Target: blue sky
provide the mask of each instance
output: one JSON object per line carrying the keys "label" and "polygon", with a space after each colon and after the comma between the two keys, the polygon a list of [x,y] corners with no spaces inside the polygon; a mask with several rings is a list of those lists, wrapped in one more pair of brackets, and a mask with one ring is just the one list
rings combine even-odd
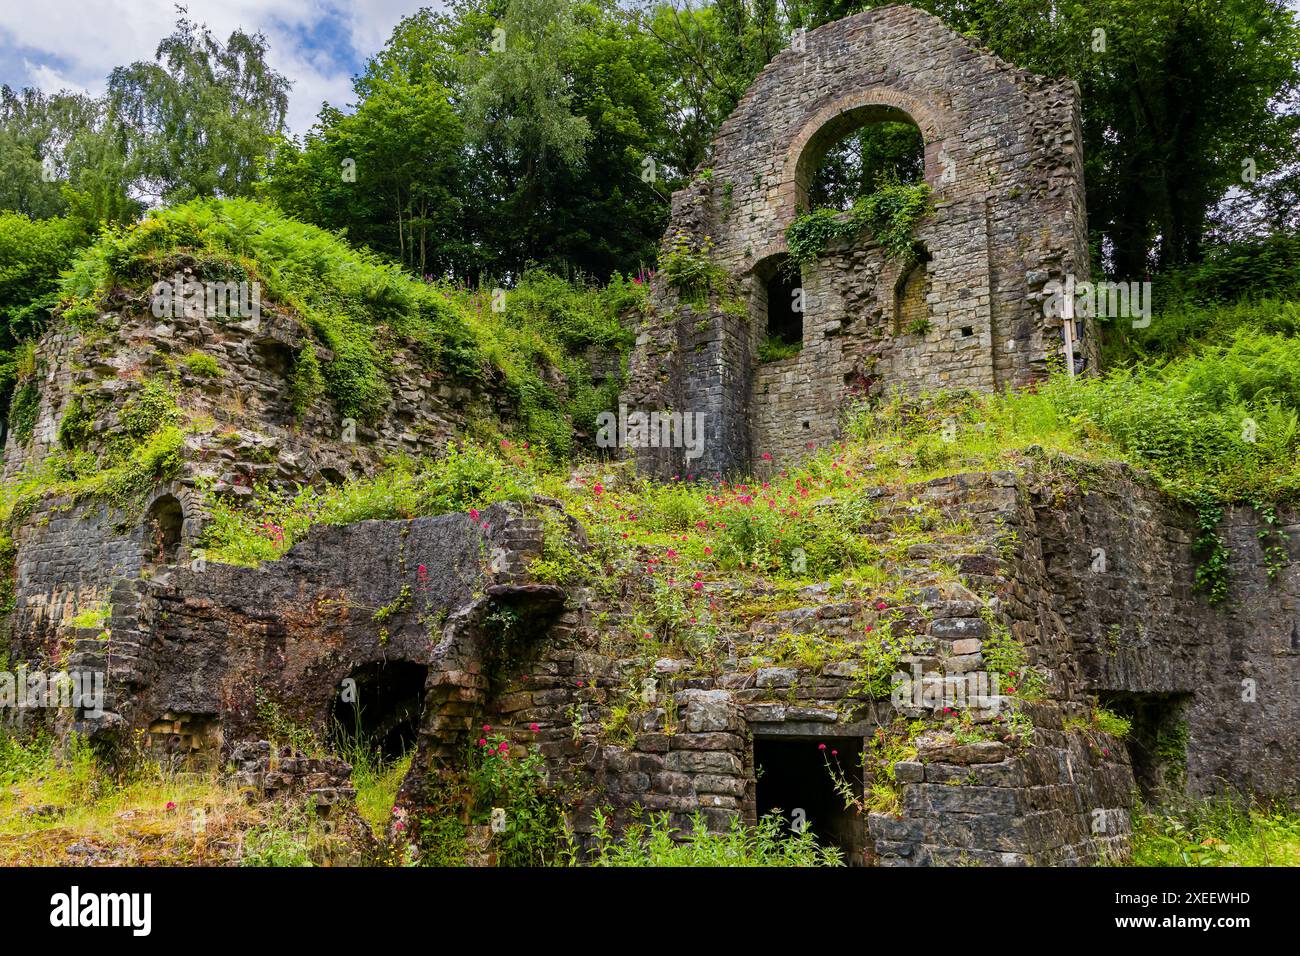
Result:
{"label": "blue sky", "polygon": [[[434,0],[186,0],[190,18],[207,24],[222,41],[236,28],[263,32],[270,40],[270,63],[294,83],[290,99],[289,126],[298,135],[310,127],[323,100],[342,107],[351,101],[351,76],[381,47],[398,21],[423,6],[439,6]],[[174,0],[1,0],[0,5],[0,82],[14,87],[33,86],[52,92],[63,89],[102,94],[108,73],[115,66],[139,60],[151,60],[158,41],[171,30],[175,20]]]}

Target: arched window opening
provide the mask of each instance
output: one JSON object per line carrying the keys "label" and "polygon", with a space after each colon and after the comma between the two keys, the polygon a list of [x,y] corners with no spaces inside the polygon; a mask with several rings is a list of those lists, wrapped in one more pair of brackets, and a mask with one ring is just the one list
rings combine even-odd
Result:
{"label": "arched window opening", "polygon": [[146,563],[155,566],[178,563],[184,561],[184,555],[180,553],[184,518],[181,503],[175,496],[168,494],[157,499],[147,512],[144,524],[144,550]]}
{"label": "arched window opening", "polygon": [[899,109],[883,106],[868,106],[846,111],[828,123],[809,141],[800,159],[797,178],[801,187],[802,209],[828,208],[843,211],[850,209],[856,201],[891,183],[915,184],[925,181],[925,144],[923,135],[914,121]]}
{"label": "arched window opening", "polygon": [[809,203],[812,208],[850,209],[856,200],[873,192],[885,184],[896,182],[911,184],[923,181],[924,165],[924,145],[920,131],[913,123],[891,121],[867,124],[847,135],[827,151],[813,177],[809,192]]}

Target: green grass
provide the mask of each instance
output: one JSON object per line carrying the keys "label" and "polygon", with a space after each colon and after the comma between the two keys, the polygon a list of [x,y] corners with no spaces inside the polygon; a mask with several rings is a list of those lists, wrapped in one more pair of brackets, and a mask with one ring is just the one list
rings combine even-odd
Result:
{"label": "green grass", "polygon": [[402,758],[389,762],[378,761],[371,751],[359,759],[356,753],[348,755],[353,768],[352,781],[357,791],[356,800],[358,812],[378,836],[382,836],[389,821],[399,788],[410,767],[413,753],[409,753]]}
{"label": "green grass", "polygon": [[1189,805],[1182,809],[1142,809],[1135,813],[1131,865],[1147,867],[1174,866],[1300,866],[1300,812],[1283,807],[1247,806],[1224,798]]}
{"label": "green grass", "polygon": [[343,525],[369,519],[388,520],[463,511],[497,501],[526,499],[536,479],[531,460],[489,452],[476,444],[450,445],[441,460],[420,464],[408,459],[395,459],[377,477],[351,481],[322,490],[307,487],[292,495],[258,487],[252,505],[239,507],[220,497],[209,498],[210,517],[201,546],[209,560],[246,565],[277,558],[304,536],[311,527]]}
{"label": "green grass", "polygon": [[756,827],[745,827],[735,818],[729,830],[719,833],[708,831],[702,816],[696,814],[691,831],[683,833],[668,825],[666,814],[652,816],[649,822],[630,824],[618,838],[612,834],[603,815],[598,812],[593,836],[595,843],[593,865],[603,867],[798,867],[843,866],[842,856],[837,849],[819,846],[810,830],[799,833],[784,833],[780,818],[774,815],[763,818]]}

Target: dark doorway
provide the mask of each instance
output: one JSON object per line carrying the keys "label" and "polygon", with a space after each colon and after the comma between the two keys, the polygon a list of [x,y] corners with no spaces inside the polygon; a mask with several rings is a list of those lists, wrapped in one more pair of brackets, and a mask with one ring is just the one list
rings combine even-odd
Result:
{"label": "dark doorway", "polygon": [[784,346],[798,347],[803,343],[803,312],[806,304],[802,300],[806,298],[801,292],[801,276],[798,269],[790,269],[786,262],[776,269],[766,285],[767,303],[767,337],[769,341]]}
{"label": "dark doorway", "polygon": [[754,739],[757,813],[760,817],[777,812],[788,829],[801,819],[820,844],[840,848],[848,865],[862,865],[865,842],[865,820],[854,807],[846,807],[826,764],[828,758],[832,767],[837,765],[854,794],[861,798],[863,791],[861,764],[863,738],[784,738],[763,737]]}
{"label": "dark doorway", "polygon": [[162,565],[176,563],[181,559],[178,553],[181,541],[184,517],[181,504],[175,496],[168,494],[160,497],[152,504],[146,515],[144,526],[144,551],[147,564]]}
{"label": "dark doorway", "polygon": [[1132,726],[1125,743],[1131,760],[1135,781],[1144,799],[1157,802],[1185,791],[1187,734],[1186,711],[1191,694],[1111,692],[1099,694],[1098,704],[1129,720]]}
{"label": "dark doorway", "polygon": [[397,759],[414,746],[423,704],[427,669],[425,665],[404,661],[386,661],[363,665],[352,672],[337,692],[332,715],[335,733],[347,749],[358,746],[377,751],[386,759]]}

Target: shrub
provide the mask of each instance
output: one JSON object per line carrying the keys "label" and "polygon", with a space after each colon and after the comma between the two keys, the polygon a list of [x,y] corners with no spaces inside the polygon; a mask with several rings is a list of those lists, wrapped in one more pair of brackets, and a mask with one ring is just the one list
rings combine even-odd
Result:
{"label": "shrub", "polygon": [[313,405],[324,391],[324,382],[315,348],[309,344],[305,344],[297,355],[290,387],[290,402],[295,415],[300,416]]}
{"label": "shrub", "polygon": [[677,290],[685,301],[697,305],[702,304],[713,293],[724,289],[727,279],[727,273],[711,261],[712,240],[707,237],[697,243],[684,233],[679,233],[674,236],[661,258],[660,268],[671,287]]}
{"label": "shrub", "polygon": [[536,747],[509,746],[504,737],[484,727],[484,735],[470,751],[467,762],[467,783],[472,794],[470,812],[472,822],[481,825],[491,824],[494,810],[504,810],[503,828],[493,831],[493,845],[497,849],[499,865],[507,866],[537,866],[561,863],[571,856],[570,840],[559,803],[545,792],[545,760]]}
{"label": "shrub", "polygon": [[796,218],[786,230],[786,239],[791,258],[799,262],[810,262],[822,255],[831,244],[853,240],[866,230],[880,244],[888,258],[907,261],[913,256],[915,226],[930,211],[932,193],[929,186],[922,184],[911,185],[891,182],[858,199],[846,214],[830,208],[815,209]]}
{"label": "shrub", "polygon": [[63,448],[71,450],[83,447],[94,433],[94,414],[81,395],[74,395],[68,405],[58,429],[58,439]]}
{"label": "shrub", "polygon": [[14,395],[9,413],[9,427],[19,445],[27,445],[33,437],[40,399],[40,392],[35,383],[29,381],[18,388]]}
{"label": "shrub", "polygon": [[187,369],[196,376],[204,378],[215,378],[221,376],[221,369],[215,357],[203,351],[196,350],[189,353],[184,357],[183,362]]}

